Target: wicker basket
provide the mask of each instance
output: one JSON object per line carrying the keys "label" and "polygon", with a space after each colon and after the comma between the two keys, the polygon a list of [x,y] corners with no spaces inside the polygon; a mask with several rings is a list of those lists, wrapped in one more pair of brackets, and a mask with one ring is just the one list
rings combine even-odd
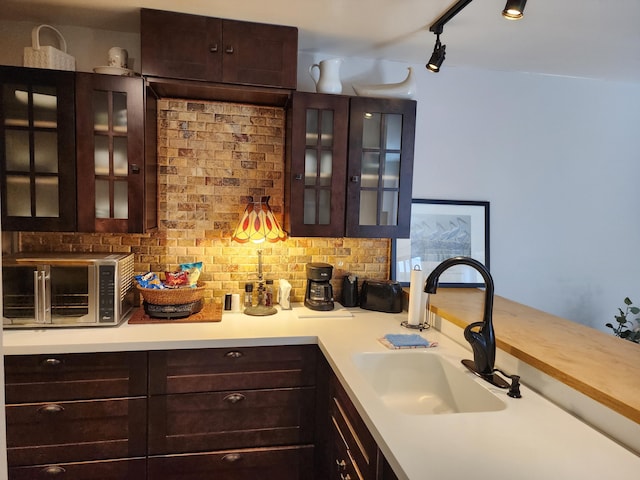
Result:
{"label": "wicker basket", "polygon": [[153,289],[145,288],[135,285],[145,301],[150,304],[157,305],[181,305],[195,302],[202,299],[204,295],[204,291],[205,287],[203,282],[198,282],[196,288],[190,288],[186,287],[173,289]]}

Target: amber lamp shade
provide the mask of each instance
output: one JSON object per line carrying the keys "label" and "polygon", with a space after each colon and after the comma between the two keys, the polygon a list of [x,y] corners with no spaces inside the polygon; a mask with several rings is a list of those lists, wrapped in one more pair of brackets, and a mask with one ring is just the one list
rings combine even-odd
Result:
{"label": "amber lamp shade", "polygon": [[258,201],[251,200],[245,209],[242,217],[232,236],[232,240],[241,243],[261,243],[265,241],[272,243],[286,240],[287,236],[279,224],[268,204],[270,196],[264,196]]}
{"label": "amber lamp shade", "polygon": [[[269,196],[264,196],[258,201],[251,200],[247,206],[239,223],[232,236],[232,240],[241,243],[261,243],[266,241],[272,243],[285,240],[287,236],[280,226],[268,204]],[[258,284],[259,300],[258,305],[253,305],[245,308],[244,313],[248,315],[259,316],[264,316],[276,314],[277,310],[272,306],[264,304],[264,281],[262,269],[262,251],[258,249]]]}

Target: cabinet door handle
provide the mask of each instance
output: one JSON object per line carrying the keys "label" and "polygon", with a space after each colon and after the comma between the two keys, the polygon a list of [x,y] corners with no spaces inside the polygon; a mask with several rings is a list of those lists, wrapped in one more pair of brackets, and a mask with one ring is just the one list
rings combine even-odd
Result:
{"label": "cabinet door handle", "polygon": [[66,471],[63,467],[55,465],[51,466],[48,466],[43,468],[41,471],[44,475],[54,476],[55,475],[60,475],[66,473]]}
{"label": "cabinet door handle", "polygon": [[212,45],[210,45],[209,49],[210,53],[217,53],[219,48],[217,43]]}
{"label": "cabinet door handle", "polygon": [[226,51],[227,54],[232,54],[234,53],[234,49],[233,46],[229,45],[230,46],[227,46],[225,51]]}
{"label": "cabinet door handle", "polygon": [[352,183],[358,183],[360,181],[360,177],[358,176],[352,176],[350,179]]}
{"label": "cabinet door handle", "polygon": [[227,454],[222,457],[222,460],[229,463],[234,463],[242,459],[242,455],[238,453],[234,453],[232,454]]}
{"label": "cabinet door handle", "polygon": [[341,480],[351,480],[351,478],[349,474],[348,473],[345,475],[341,473],[340,476]]}
{"label": "cabinet door handle", "polygon": [[303,174],[299,173],[295,175],[295,180],[298,180],[299,181],[303,179]]}
{"label": "cabinet door handle", "polygon": [[225,357],[230,358],[236,359],[242,357],[243,355],[243,353],[239,351],[230,351],[225,354]]}
{"label": "cabinet door handle", "polygon": [[346,467],[346,462],[343,458],[342,460],[336,459],[336,463],[341,470],[344,470]]}
{"label": "cabinet door handle", "polygon": [[64,411],[64,407],[58,404],[47,404],[38,408],[38,412],[43,414],[48,415],[58,414]]}
{"label": "cabinet door handle", "polygon": [[137,164],[132,164],[131,166],[131,170],[132,174],[139,174],[141,170],[139,165]]}
{"label": "cabinet door handle", "polygon": [[47,358],[40,363],[44,367],[56,367],[60,366],[63,362],[59,359],[55,358]]}
{"label": "cabinet door handle", "polygon": [[238,393],[234,393],[226,396],[225,396],[223,400],[229,403],[234,404],[238,403],[246,398],[243,394]]}

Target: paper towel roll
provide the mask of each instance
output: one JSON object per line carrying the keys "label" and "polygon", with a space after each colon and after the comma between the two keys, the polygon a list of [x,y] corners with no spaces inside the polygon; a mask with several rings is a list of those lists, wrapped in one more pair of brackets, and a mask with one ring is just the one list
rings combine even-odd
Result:
{"label": "paper towel roll", "polygon": [[409,301],[408,310],[408,325],[418,325],[424,322],[424,318],[426,310],[427,295],[424,291],[425,278],[424,271],[416,269],[411,270],[410,285]]}

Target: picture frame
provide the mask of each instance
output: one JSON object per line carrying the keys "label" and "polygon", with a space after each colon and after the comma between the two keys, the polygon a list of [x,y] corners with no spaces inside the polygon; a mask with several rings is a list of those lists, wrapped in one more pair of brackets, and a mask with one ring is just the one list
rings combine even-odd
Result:
{"label": "picture frame", "polygon": [[[427,277],[439,263],[448,258],[459,256],[471,257],[480,262],[488,269],[490,257],[489,216],[490,205],[488,201],[444,200],[428,199],[412,199],[410,239],[393,239],[391,253],[391,277],[405,287],[410,284],[411,271],[418,264]],[[484,281],[479,272],[469,266],[456,265],[443,272],[439,280],[439,285],[447,287],[484,287]]]}

